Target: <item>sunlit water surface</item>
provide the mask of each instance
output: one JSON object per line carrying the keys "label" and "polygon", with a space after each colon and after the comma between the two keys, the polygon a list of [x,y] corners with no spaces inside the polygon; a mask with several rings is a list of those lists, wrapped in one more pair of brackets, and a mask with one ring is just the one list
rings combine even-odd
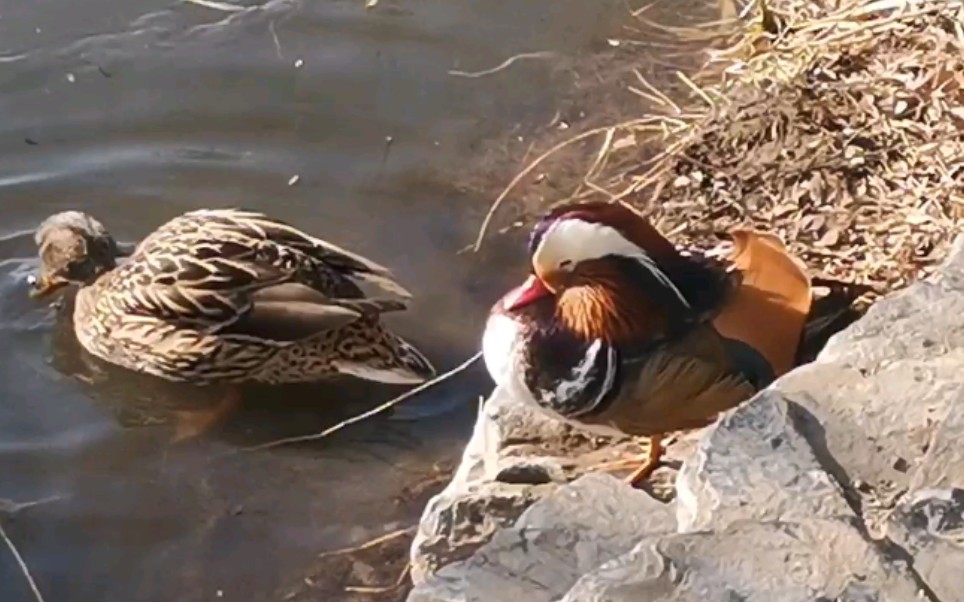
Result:
{"label": "sunlit water surface", "polygon": [[[241,447],[317,431],[400,393],[400,388],[345,380],[317,386],[251,390],[223,428],[189,444],[170,446],[170,408],[210,402],[205,393],[110,368],[80,352],[64,314],[27,298],[26,278],[36,266],[32,230],[47,214],[78,207],[100,218],[120,240],[135,241],[180,212],[206,206],[239,206],[263,210],[389,265],[417,297],[411,311],[390,317],[392,327],[425,350],[443,371],[474,352],[489,304],[518,276],[518,249],[497,248],[482,257],[457,253],[474,235],[489,200],[452,194],[446,170],[471,168],[478,143],[521,122],[549,119],[557,82],[546,60],[523,60],[494,75],[474,78],[452,76],[449,70],[483,71],[520,52],[553,51],[569,59],[591,51],[617,7],[583,0],[405,0],[365,10],[363,0],[274,1],[235,14],[161,0],[0,0],[0,348],[0,497],[20,503],[55,496],[55,500],[0,519],[49,600],[106,602],[268,599],[323,551],[360,541],[410,522],[419,509],[396,501],[406,485],[432,475],[434,463],[452,460],[460,452],[488,379],[478,367],[404,407],[317,443],[231,454]],[[0,600],[27,600],[30,591],[11,555],[0,546]]]}

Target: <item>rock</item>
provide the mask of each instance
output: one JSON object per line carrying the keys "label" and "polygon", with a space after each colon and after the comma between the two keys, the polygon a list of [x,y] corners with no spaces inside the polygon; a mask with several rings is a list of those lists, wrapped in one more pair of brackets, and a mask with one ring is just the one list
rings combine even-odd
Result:
{"label": "rock", "polygon": [[530,484],[535,485],[553,482],[563,482],[565,478],[563,469],[557,460],[549,458],[513,458],[500,468],[494,479],[499,482],[513,484]]}
{"label": "rock", "polygon": [[483,482],[459,491],[443,492],[430,500],[423,515],[413,546],[412,572],[413,582],[418,583],[428,574],[443,566],[470,556],[477,548],[486,542],[499,527],[512,525],[516,518],[531,504],[549,492],[545,487],[507,485],[499,482]]}
{"label": "rock", "polygon": [[964,489],[943,490],[923,490],[911,496],[900,504],[888,521],[887,536],[913,559],[914,570],[931,591],[933,597],[943,602],[964,602],[964,593],[962,571],[964,567]]}
{"label": "rock", "polygon": [[531,602],[549,602],[564,594],[581,575],[631,549],[640,538],[648,534],[673,532],[673,509],[607,475],[593,473],[561,488],[529,507],[512,527],[499,531],[467,560],[444,567],[412,591],[409,602],[432,602],[451,600],[486,602],[498,600],[513,600]]}
{"label": "rock", "polygon": [[964,235],[935,276],[882,299],[860,320],[835,336],[814,362],[783,376],[766,390],[669,451],[670,463],[681,462],[673,500],[665,505],[609,476],[590,474],[563,486],[604,459],[625,456],[629,442],[600,440],[527,409],[496,390],[468,445],[462,466],[449,487],[428,506],[412,555],[417,568],[411,602],[529,601],[614,602],[644,600],[805,601],[964,601],[964,489],[964,354]]}
{"label": "rock", "polygon": [[711,527],[722,528],[734,522],[749,519],[765,521],[841,517],[852,518],[853,514],[836,483],[822,468],[804,437],[795,427],[790,417],[791,409],[777,391],[767,391],[751,403],[743,406],[725,416],[703,436],[693,457],[683,467],[677,481],[677,516],[680,532],[700,531]]}
{"label": "rock", "polygon": [[[949,416],[964,390],[964,347],[927,360],[893,358],[871,370],[861,370],[848,363],[846,356],[837,362],[827,363],[821,359],[786,376],[776,385],[784,398],[805,408],[811,415],[800,427],[820,460],[846,489],[853,489],[854,479],[870,484],[874,489],[886,488],[896,492],[905,491],[910,487],[913,473],[923,465],[928,447],[938,432],[942,420]],[[877,341],[877,347],[885,347],[887,342]],[[857,355],[853,361],[865,359]]]}
{"label": "rock", "polygon": [[939,419],[939,425],[928,444],[926,453],[911,481],[911,490],[925,488],[964,487],[964,447],[960,446],[964,438],[964,386],[958,390],[957,398],[951,402],[947,414]]}
{"label": "rock", "polygon": [[585,434],[514,401],[501,389],[497,388],[485,403],[456,473],[446,488],[430,500],[423,514],[412,548],[412,580],[417,585],[439,567],[468,557],[500,527],[511,525],[527,507],[588,466],[611,459],[622,451],[620,447],[612,447],[611,441]]}
{"label": "rock", "polygon": [[702,602],[706,601],[779,602],[845,601],[852,602],[911,602],[917,599],[918,588],[905,570],[885,560],[872,545],[851,526],[839,521],[816,519],[798,523],[758,522],[734,523],[723,529],[707,533],[675,535],[645,538],[628,554],[603,565],[580,580],[560,602]]}
{"label": "rock", "polygon": [[935,279],[915,284],[878,302],[860,321],[834,336],[814,363],[795,370],[778,381],[775,386],[786,399],[807,409],[807,417],[801,421],[801,430],[822,463],[853,499],[864,505],[863,518],[871,532],[879,533],[888,511],[902,494],[919,487],[964,487],[964,453],[954,449],[953,438],[961,433],[964,398],[964,237],[960,237]]}
{"label": "rock", "polygon": [[964,309],[964,236],[958,236],[947,259],[934,276],[889,295],[872,307],[859,321],[831,339],[820,354],[820,363],[845,363],[861,370],[870,370],[896,358],[924,360],[940,356],[951,350],[964,348],[964,320],[958,319]]}

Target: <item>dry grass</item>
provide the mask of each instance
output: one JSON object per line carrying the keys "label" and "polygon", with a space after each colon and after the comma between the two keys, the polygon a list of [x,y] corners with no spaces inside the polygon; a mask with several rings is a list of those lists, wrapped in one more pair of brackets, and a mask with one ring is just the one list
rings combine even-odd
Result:
{"label": "dry grass", "polygon": [[[653,113],[609,128],[594,126],[596,134],[573,132],[568,135],[599,145],[593,153],[583,149],[582,176],[565,192],[557,190],[553,200],[594,199],[623,200],[641,208],[678,242],[700,246],[715,242],[715,236],[736,225],[750,225],[778,233],[810,266],[814,276],[863,283],[880,290],[898,288],[931,271],[964,221],[964,4],[959,0],[772,0],[769,8],[730,5],[723,15],[738,15],[734,20],[677,28],[648,20],[649,11],[637,11],[631,29],[667,57],[698,44],[715,48],[702,68],[691,75],[675,72],[682,85],[674,93],[658,89],[637,69],[625,89],[641,98]],[[513,179],[511,188],[536,187],[538,178]],[[551,157],[541,155],[542,170],[551,173]],[[521,173],[540,175],[529,163]]]}

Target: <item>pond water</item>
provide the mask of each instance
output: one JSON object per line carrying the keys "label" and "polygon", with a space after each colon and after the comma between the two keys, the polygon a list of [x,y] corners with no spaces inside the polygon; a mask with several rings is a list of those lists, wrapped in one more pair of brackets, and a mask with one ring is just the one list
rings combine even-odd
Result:
{"label": "pond water", "polygon": [[[106,367],[80,352],[63,313],[27,298],[26,277],[37,267],[31,231],[47,214],[78,207],[101,219],[121,241],[135,241],[180,212],[206,206],[240,206],[263,210],[388,265],[417,296],[411,311],[390,317],[391,327],[423,349],[443,371],[474,353],[488,306],[518,277],[520,248],[495,245],[486,255],[457,254],[473,237],[489,200],[454,194],[445,173],[472,166],[479,143],[528,121],[550,119],[558,82],[546,60],[525,60],[489,77],[465,78],[448,73],[489,69],[518,52],[552,51],[569,58],[592,52],[622,4],[579,0],[384,0],[368,11],[363,0],[273,1],[232,13],[169,0],[0,1],[0,367],[0,498],[16,502],[49,501],[0,518],[48,600],[117,601],[271,600],[322,551],[362,541],[408,523],[419,513],[419,504],[397,503],[407,485],[435,474],[434,464],[456,459],[469,433],[478,397],[491,386],[479,366],[403,407],[319,442],[225,455],[237,449],[282,437],[314,432],[400,393],[403,389],[348,380],[314,386],[252,390],[223,427],[192,443],[170,445],[170,408],[203,394]],[[23,575],[6,548],[0,545],[0,601],[31,600]]]}

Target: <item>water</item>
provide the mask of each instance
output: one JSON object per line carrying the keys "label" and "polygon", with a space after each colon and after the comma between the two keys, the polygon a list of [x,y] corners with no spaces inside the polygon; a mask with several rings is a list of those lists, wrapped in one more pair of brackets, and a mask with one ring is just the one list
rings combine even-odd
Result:
{"label": "water", "polygon": [[[0,293],[0,498],[21,502],[56,496],[57,500],[1,518],[48,600],[117,601],[269,600],[311,564],[318,552],[361,541],[409,522],[419,513],[417,500],[396,501],[408,485],[433,473],[433,464],[456,459],[469,432],[477,399],[490,385],[479,367],[413,402],[401,413],[379,417],[320,442],[224,457],[224,453],[280,437],[314,432],[398,394],[402,389],[347,380],[328,385],[247,391],[243,407],[222,428],[194,443],[169,445],[172,410],[205,401],[204,394],[105,366],[80,352],[64,315],[27,298],[26,276],[37,266],[31,231],[47,214],[79,207],[100,218],[120,240],[135,241],[180,212],[204,206],[242,206],[263,210],[391,266],[417,298],[411,311],[391,317],[392,327],[423,349],[443,371],[475,351],[486,311],[498,294],[518,278],[518,250],[503,244],[480,256],[455,254],[473,238],[488,200],[455,194],[446,177],[454,169],[470,169],[480,142],[525,122],[551,116],[558,82],[546,60],[525,60],[494,76],[469,79],[449,75],[448,70],[483,71],[520,52],[551,51],[574,58],[597,44],[617,6],[580,0],[399,0],[365,11],[362,0],[277,1],[234,14],[163,0],[91,0],[84,2],[0,0]],[[0,601],[30,600],[25,581],[7,549],[0,545]]]}

